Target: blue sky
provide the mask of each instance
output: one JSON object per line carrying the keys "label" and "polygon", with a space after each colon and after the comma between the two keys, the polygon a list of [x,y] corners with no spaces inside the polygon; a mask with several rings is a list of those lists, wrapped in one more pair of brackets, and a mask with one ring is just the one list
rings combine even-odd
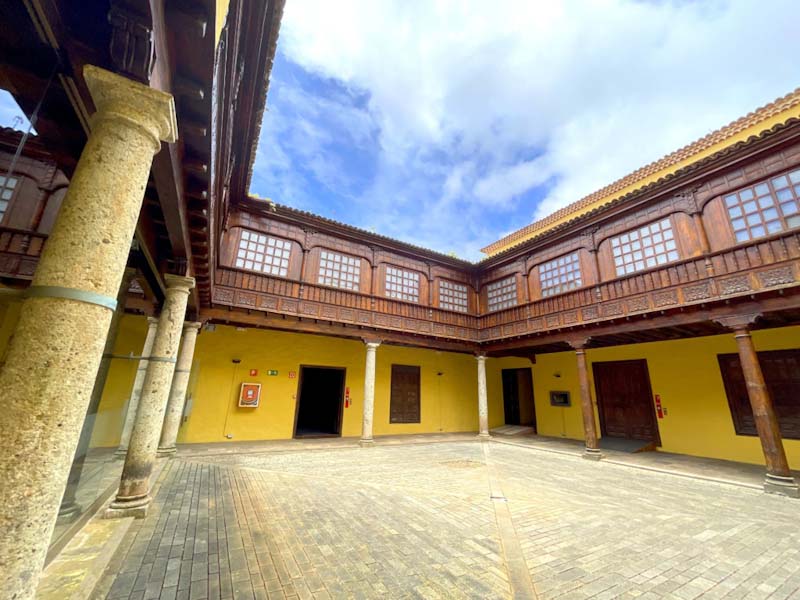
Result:
{"label": "blue sky", "polygon": [[576,0],[537,2],[530,0],[380,0],[289,0],[286,6],[251,188],[254,194],[463,258],[480,259],[479,248],[800,86],[800,72],[795,58],[800,51],[800,3],[783,0],[680,1]]}
{"label": "blue sky", "polygon": [[[795,28],[800,19],[800,4],[794,0],[650,0],[309,0],[287,0],[251,187],[253,194],[466,259],[480,259],[480,248],[800,86],[800,39]],[[6,93],[0,91],[0,125],[9,126],[19,112]]]}

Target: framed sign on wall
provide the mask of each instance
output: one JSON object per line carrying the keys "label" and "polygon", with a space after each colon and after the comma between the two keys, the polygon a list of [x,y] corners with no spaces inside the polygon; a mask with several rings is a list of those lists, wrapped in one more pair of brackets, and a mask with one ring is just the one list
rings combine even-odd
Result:
{"label": "framed sign on wall", "polygon": [[242,382],[241,387],[238,407],[249,407],[253,408],[258,407],[260,399],[261,383],[250,383]]}

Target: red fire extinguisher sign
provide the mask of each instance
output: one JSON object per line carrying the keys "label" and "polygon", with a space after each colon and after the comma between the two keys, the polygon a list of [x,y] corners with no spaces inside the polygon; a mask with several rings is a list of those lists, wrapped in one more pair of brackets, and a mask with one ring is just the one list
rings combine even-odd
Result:
{"label": "red fire extinguisher sign", "polygon": [[656,408],[657,416],[659,419],[663,419],[664,415],[662,407],[660,395],[656,394],[655,397],[655,404]]}
{"label": "red fire extinguisher sign", "polygon": [[345,408],[349,408],[350,404],[351,404],[350,395],[350,391],[349,387],[345,387]]}

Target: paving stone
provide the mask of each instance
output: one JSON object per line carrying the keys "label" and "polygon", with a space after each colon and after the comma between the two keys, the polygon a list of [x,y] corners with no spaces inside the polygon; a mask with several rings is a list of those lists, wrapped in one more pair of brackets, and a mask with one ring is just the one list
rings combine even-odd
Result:
{"label": "paving stone", "polygon": [[[370,448],[213,455],[168,461],[149,517],[134,524],[126,538],[127,554],[106,598],[131,600],[153,598],[197,600],[287,598],[510,598],[509,571],[492,501],[485,458],[479,443],[451,442]],[[747,489],[653,472],[503,444],[492,444],[489,460],[514,526],[509,533],[518,543],[539,599],[629,598],[791,598],[800,595],[800,530],[796,524],[797,502]]]}

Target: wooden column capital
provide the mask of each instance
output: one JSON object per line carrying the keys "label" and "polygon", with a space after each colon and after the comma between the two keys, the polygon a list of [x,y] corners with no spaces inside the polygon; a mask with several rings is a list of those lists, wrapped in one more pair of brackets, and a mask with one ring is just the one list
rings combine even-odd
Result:
{"label": "wooden column capital", "polygon": [[564,341],[573,349],[577,351],[582,351],[589,343],[591,339],[591,336],[576,336],[564,338]]}
{"label": "wooden column capital", "polygon": [[758,318],[762,317],[762,313],[758,312],[750,312],[716,317],[712,320],[726,328],[736,332],[743,331],[748,331]]}

